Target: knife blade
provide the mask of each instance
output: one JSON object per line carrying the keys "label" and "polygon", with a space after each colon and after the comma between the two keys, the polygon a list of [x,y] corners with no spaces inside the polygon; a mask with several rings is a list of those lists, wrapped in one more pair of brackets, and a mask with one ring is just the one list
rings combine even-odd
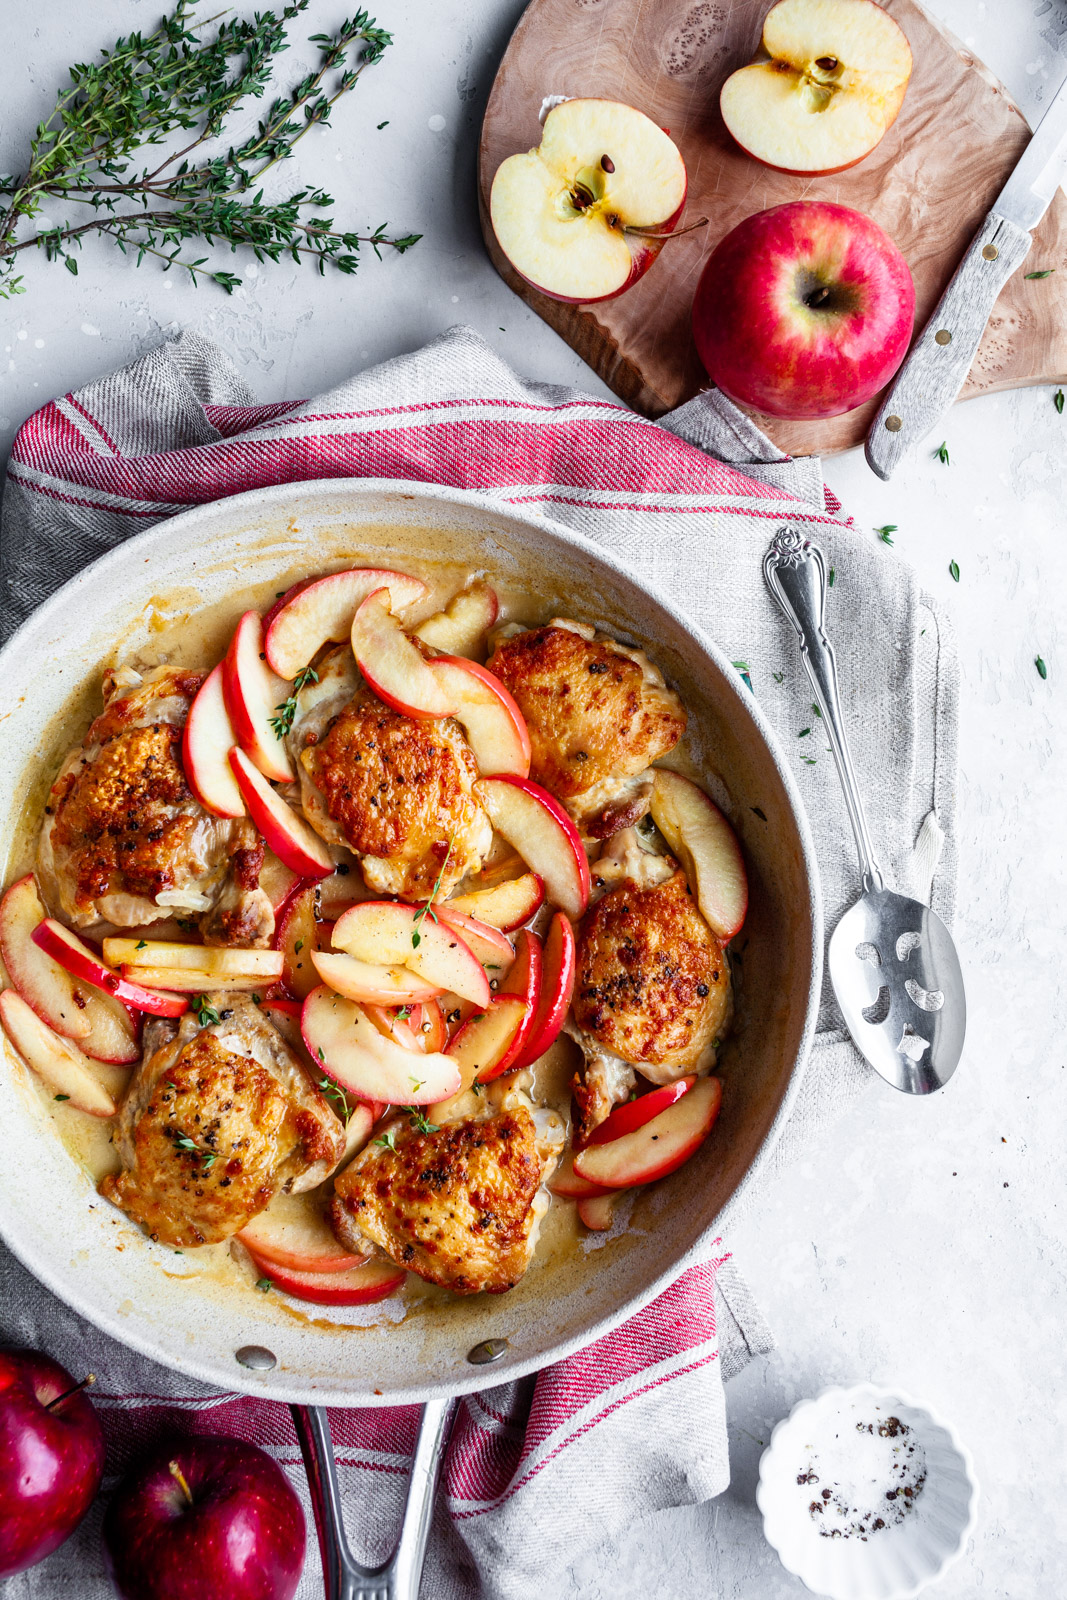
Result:
{"label": "knife blade", "polygon": [[998,296],[1031,248],[1032,234],[1067,175],[1067,77],[1041,118],[1030,140],[882,402],[868,432],[865,449],[867,462],[878,476],[887,480],[908,450],[929,431],[957,397],[966,378]]}

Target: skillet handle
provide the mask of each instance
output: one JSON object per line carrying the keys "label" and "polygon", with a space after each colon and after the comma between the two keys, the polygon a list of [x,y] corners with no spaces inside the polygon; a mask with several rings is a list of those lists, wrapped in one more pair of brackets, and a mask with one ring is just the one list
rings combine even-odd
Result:
{"label": "skillet handle", "polygon": [[346,1537],[330,1425],[325,1407],[290,1406],[302,1451],[318,1533],[326,1600],[418,1600],[419,1584],[432,1517],[434,1497],[445,1450],[459,1404],[456,1398],[428,1402],[423,1408],[413,1459],[403,1520],[399,1538],[390,1556],[376,1568],[364,1567],[354,1558]]}

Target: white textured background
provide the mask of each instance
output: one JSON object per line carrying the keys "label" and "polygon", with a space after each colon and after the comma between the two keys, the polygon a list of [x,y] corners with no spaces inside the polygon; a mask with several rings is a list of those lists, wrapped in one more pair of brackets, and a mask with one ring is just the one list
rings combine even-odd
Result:
{"label": "white textured background", "polygon": [[[834,1381],[865,1377],[905,1386],[953,1419],[974,1452],[984,1494],[975,1544],[937,1591],[946,1600],[1056,1600],[1067,1593],[1064,1156],[1067,1128],[1064,822],[1067,661],[1062,622],[1066,585],[1067,427],[1047,388],[978,400],[958,408],[891,485],[876,481],[857,452],[829,461],[826,477],[856,517],[861,538],[888,521],[900,528],[884,560],[907,559],[953,610],[959,634],[964,685],[959,939],[969,980],[970,1040],[959,1074],[941,1096],[920,1104],[878,1087],[766,1196],[730,1241],[777,1333],[780,1348],[730,1386],[733,1488],[716,1503],[643,1521],[639,1504],[627,1536],[580,1558],[543,1600],[712,1597],[776,1600],[804,1593],[764,1543],[752,1493],[762,1442],[796,1399]],[[263,400],[310,395],[370,362],[413,347],[459,319],[475,326],[522,373],[602,391],[588,370],[494,275],[480,243],[474,194],[476,134],[495,65],[522,7],[518,0],[378,0],[377,17],[397,42],[338,113],[333,133],[314,132],[302,145],[298,172],[330,189],[347,224],[389,222],[426,236],[407,257],[367,264],[355,280],[241,261],[247,282],[233,298],[125,260],[104,244],[86,248],[77,279],[40,259],[26,261],[27,294],[0,307],[0,456],[24,417],[42,402],[126,361],[176,326],[192,326],[223,344]],[[155,26],[161,0],[0,0],[0,170],[17,169],[30,127],[45,113],[69,60],[89,58],[121,32]],[[1000,75],[1033,121],[1067,70],[1067,0],[932,0],[931,8]],[[334,0],[313,0],[311,32],[344,14]],[[930,457],[943,436],[950,443],[951,467]],[[1049,664],[1046,684],[1033,669],[1038,652]],[[958,588],[947,573],[953,557],[962,569]]]}

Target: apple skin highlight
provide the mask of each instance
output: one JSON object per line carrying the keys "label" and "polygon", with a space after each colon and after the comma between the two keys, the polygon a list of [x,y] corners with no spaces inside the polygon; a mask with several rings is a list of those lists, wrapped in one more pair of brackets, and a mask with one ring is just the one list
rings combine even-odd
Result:
{"label": "apple skin highlight", "polygon": [[871,218],[834,203],[799,201],[764,210],[744,220],[720,242],[706,264],[693,305],[693,333],[698,353],[713,382],[733,399],[772,416],[793,419],[823,419],[849,411],[875,396],[894,375],[908,350],[914,321],[915,295],[910,270],[896,245]]}

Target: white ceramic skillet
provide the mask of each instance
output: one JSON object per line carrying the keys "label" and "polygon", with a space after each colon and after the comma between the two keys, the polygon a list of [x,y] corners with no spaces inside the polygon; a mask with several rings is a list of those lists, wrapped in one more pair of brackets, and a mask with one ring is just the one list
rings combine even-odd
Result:
{"label": "white ceramic skillet", "polygon": [[[90,1179],[49,1127],[49,1112],[9,1048],[0,1067],[0,1120],[6,1148],[25,1157],[0,1163],[0,1232],[22,1263],[78,1313],[150,1358],[211,1384],[305,1406],[359,1406],[442,1400],[484,1386],[490,1374],[467,1360],[472,1348],[494,1340],[494,1383],[534,1371],[600,1337],[642,1307],[702,1254],[722,1209],[753,1181],[788,1115],[814,1024],[821,977],[822,932],[817,872],[810,835],[790,772],[758,703],[720,652],[677,611],[577,533],[462,492],[392,481],[341,479],[271,487],[192,509],[136,536],[80,573],[35,613],[1,652],[0,834],[9,845],[3,880],[9,879],[71,731],[70,703],[81,696],[80,735],[98,705],[101,667],[167,637],[160,618],[207,608],[204,667],[217,661],[236,616],[307,573],[363,563],[414,570],[436,562],[478,570],[539,597],[542,618],[569,614],[646,648],[689,709],[689,753],[741,836],[751,885],[750,914],[736,945],[742,956],[737,1023],[720,1067],[725,1084],[722,1114],[706,1146],[678,1172],[639,1194],[628,1231],[601,1247],[534,1264],[521,1284],[507,1294],[435,1303],[398,1323],[396,1303],[367,1308],[364,1326],[331,1324],[327,1312],[192,1275],[186,1259],[149,1242],[124,1216],[96,1197]],[[236,1352],[250,1345],[273,1353],[274,1366],[257,1371],[237,1362]]]}

